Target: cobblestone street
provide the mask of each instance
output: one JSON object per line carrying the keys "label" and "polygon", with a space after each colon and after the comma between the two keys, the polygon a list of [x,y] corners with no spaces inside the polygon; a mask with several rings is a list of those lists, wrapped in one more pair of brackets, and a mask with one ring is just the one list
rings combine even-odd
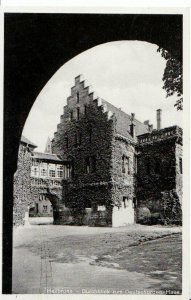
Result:
{"label": "cobblestone street", "polygon": [[38,218],[32,220],[33,224],[27,228],[18,228],[14,230],[13,269],[13,293],[23,294],[46,293],[99,293],[115,293],[119,292],[128,293],[136,290],[141,291],[145,290],[151,292],[171,291],[173,293],[181,292],[181,227],[166,228],[168,227],[132,225],[127,227],[115,228],[106,228],[67,226],[57,226],[49,224],[52,220],[41,218],[41,223],[46,225],[38,226]]}

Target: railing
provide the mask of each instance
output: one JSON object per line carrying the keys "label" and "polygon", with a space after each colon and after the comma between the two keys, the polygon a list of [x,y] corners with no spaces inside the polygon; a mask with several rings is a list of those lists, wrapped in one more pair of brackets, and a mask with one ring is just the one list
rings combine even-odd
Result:
{"label": "railing", "polygon": [[172,127],[171,127],[160,130],[154,130],[150,133],[145,134],[137,137],[139,143],[147,143],[157,141],[157,140],[161,140],[169,138],[176,136],[181,136],[182,134],[182,129],[176,126]]}
{"label": "railing", "polygon": [[31,177],[31,186],[47,188],[48,187],[61,187],[62,185],[62,179],[57,179],[59,178],[53,179],[47,179],[47,178],[45,179],[41,178]]}

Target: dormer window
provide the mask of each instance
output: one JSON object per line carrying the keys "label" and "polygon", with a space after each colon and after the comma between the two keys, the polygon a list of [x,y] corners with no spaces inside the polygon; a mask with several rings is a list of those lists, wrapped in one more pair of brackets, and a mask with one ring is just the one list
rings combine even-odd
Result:
{"label": "dormer window", "polygon": [[77,103],[79,103],[79,92],[77,92]]}

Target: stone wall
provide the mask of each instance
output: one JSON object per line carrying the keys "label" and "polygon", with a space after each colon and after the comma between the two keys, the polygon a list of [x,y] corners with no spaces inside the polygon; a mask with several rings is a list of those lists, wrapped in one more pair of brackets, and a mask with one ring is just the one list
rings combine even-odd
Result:
{"label": "stone wall", "polygon": [[39,196],[43,194],[47,196],[53,207],[54,222],[59,224],[59,211],[62,206],[63,191],[63,187],[59,186],[51,187],[48,179],[44,180],[45,184],[44,186],[40,186],[31,184],[32,180],[31,175],[31,167],[32,163],[31,156],[33,149],[22,144],[20,144],[18,155],[17,170],[14,176],[14,189],[13,220],[13,225],[16,226],[24,225],[25,212],[28,212],[28,208],[35,206],[35,202],[39,200]]}
{"label": "stone wall", "polygon": [[[64,107],[64,114],[61,118],[61,121],[57,128],[52,145],[53,153],[59,154],[62,158],[70,161],[72,168],[72,178],[66,181],[63,202],[70,208],[78,204],[78,206],[83,208],[76,219],[76,222],[72,217],[72,222],[77,223],[82,222],[86,203],[91,203],[92,210],[92,214],[94,214],[95,206],[102,205],[109,207],[108,203],[111,202],[111,198],[108,185],[111,180],[111,170],[112,166],[111,162],[113,130],[114,130],[113,119],[108,117],[108,113],[104,111],[103,107],[99,105],[98,100],[93,98],[93,94],[89,93],[88,88],[84,87],[84,82],[80,82],[80,78],[76,77],[75,85],[71,90],[71,95],[67,101],[67,106]],[[79,109],[79,119],[77,116],[77,109]],[[64,222],[68,222],[66,216]],[[108,188],[103,189],[104,185]],[[73,115],[71,120],[71,111]],[[110,212],[105,214],[110,214]]]}
{"label": "stone wall", "polygon": [[[131,216],[133,214],[135,215],[134,198],[135,200],[135,179],[134,181],[135,175],[135,145],[131,142],[124,138],[121,138],[115,135],[113,140],[112,157],[112,171],[111,175],[112,177],[112,191],[111,189],[112,198],[113,216],[112,220],[113,226],[121,226],[126,225],[130,223],[134,223],[136,216]],[[124,158],[128,163],[124,169]]]}
{"label": "stone wall", "polygon": [[182,180],[183,168],[183,152],[182,145],[180,144],[176,144],[176,191],[178,195],[180,200],[180,204],[182,205],[183,186]]}
{"label": "stone wall", "polygon": [[176,137],[170,139],[162,140],[157,142],[153,141],[144,145],[138,145],[137,148],[138,155],[137,166],[137,180],[136,193],[138,209],[138,221],[142,221],[142,219],[145,209],[146,215],[154,219],[160,219],[163,224],[165,221],[165,211],[166,207],[164,201],[164,194],[166,200],[169,196],[169,200],[173,194],[177,193],[177,185],[178,185],[181,191],[180,183],[177,183],[179,177],[177,175],[177,156],[180,151],[179,145],[178,148],[176,142]]}
{"label": "stone wall", "polygon": [[14,175],[14,194],[13,215],[13,225],[15,226],[24,225],[24,220],[25,212],[29,209],[27,209],[30,204],[31,200],[30,179],[31,157],[31,149],[22,144],[20,144],[18,155],[17,170],[15,174]]}

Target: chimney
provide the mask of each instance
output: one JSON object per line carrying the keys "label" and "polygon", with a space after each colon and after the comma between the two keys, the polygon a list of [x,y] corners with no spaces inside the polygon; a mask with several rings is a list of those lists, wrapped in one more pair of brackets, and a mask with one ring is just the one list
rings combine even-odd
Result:
{"label": "chimney", "polygon": [[161,114],[162,110],[161,109],[157,109],[156,113],[157,111],[157,130],[160,130],[161,128]]}
{"label": "chimney", "polygon": [[133,122],[135,117],[135,113],[131,113],[131,121]]}
{"label": "chimney", "polygon": [[134,139],[135,137],[135,124],[133,123],[135,116],[135,114],[133,113],[131,113],[131,124],[129,125],[130,129],[130,134]]}

